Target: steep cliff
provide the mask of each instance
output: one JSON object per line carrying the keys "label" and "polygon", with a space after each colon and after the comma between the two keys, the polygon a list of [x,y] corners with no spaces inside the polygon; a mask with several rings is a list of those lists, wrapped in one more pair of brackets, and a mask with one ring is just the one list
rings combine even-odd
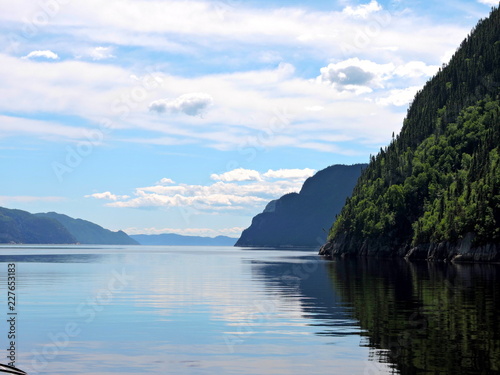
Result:
{"label": "steep cliff", "polygon": [[335,217],[340,211],[361,173],[366,164],[360,164],[352,166],[338,165],[331,166],[318,172],[312,177],[306,180],[300,192],[288,194],[277,200],[271,201],[262,213],[253,218],[251,226],[243,232],[235,246],[292,247],[307,247],[318,246],[326,240],[327,233]]}

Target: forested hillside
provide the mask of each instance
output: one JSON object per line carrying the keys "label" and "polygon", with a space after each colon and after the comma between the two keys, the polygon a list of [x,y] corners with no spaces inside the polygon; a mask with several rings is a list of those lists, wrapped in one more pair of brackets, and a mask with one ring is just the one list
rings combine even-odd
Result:
{"label": "forested hillside", "polygon": [[0,207],[0,243],[13,243],[36,244],[65,244],[74,243],[77,241],[62,224],[53,219],[45,217],[38,217],[26,211],[11,209]]}
{"label": "forested hillside", "polygon": [[137,245],[138,243],[127,235],[125,232],[121,231],[114,232],[89,221],[80,219],[75,219],[63,214],[59,214],[54,212],[50,212],[46,213],[34,214],[38,217],[42,217],[54,219],[63,225],[72,235],[78,243],[83,244],[115,245]]}
{"label": "forested hillside", "polygon": [[74,219],[68,216],[53,212],[34,214],[25,211],[0,207],[0,243],[27,244],[73,244],[77,243],[84,244],[117,245],[137,245],[138,243],[122,231],[113,232],[98,225],[91,222],[80,219]]}
{"label": "forested hillside", "polygon": [[481,20],[457,51],[448,65],[443,67],[416,96],[409,110],[400,134],[370,162],[331,230],[328,243],[320,250],[323,255],[350,255],[401,256],[436,259],[491,260],[500,258],[500,159],[499,155],[500,133],[500,10],[495,8],[488,19]]}

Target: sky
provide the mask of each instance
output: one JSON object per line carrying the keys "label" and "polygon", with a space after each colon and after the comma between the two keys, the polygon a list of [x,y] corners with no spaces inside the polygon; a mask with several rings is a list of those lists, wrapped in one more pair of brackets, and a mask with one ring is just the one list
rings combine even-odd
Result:
{"label": "sky", "polygon": [[480,18],[486,17],[498,1],[490,0],[366,0],[290,1],[260,0],[180,1],[143,0],[0,0],[0,206],[35,212],[59,212],[131,234],[175,233],[189,235],[238,237],[268,202],[290,192],[298,192],[304,180],[330,165],[364,163],[400,131],[409,104],[417,91],[446,63]]}

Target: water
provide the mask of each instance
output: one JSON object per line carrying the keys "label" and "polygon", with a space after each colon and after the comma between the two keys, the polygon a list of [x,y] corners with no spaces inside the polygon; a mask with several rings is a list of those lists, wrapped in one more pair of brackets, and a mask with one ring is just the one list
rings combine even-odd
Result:
{"label": "water", "polygon": [[0,322],[1,363],[7,363],[8,306],[6,292],[8,263],[16,263],[16,365],[31,374],[253,374],[493,374],[500,372],[500,324],[499,265],[455,265],[377,261],[322,261],[311,251],[279,251],[217,247],[56,247],[2,246],[0,250]]}

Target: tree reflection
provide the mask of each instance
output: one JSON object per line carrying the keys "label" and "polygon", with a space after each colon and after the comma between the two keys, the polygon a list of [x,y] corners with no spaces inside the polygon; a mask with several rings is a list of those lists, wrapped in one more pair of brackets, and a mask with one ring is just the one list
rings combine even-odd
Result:
{"label": "tree reflection", "polygon": [[490,374],[500,372],[500,319],[498,313],[500,306],[500,295],[497,289],[499,278],[497,265],[463,265],[435,263],[409,263],[402,261],[385,261],[365,259],[332,261],[327,266],[334,290],[353,307],[353,315],[358,321],[367,339],[366,345],[373,349],[378,361],[393,363],[401,374]]}
{"label": "tree reflection", "polygon": [[500,295],[498,288],[500,265],[482,264],[454,264],[367,259],[341,259],[329,262],[313,260],[308,258],[300,262],[253,262],[254,276],[265,282],[270,292],[278,292],[285,298],[299,299],[303,315],[311,320],[311,325],[317,327],[317,335],[336,337],[350,335],[362,335],[361,345],[371,349],[371,358],[366,367],[365,375],[378,374],[378,363],[386,364],[402,375],[425,374],[491,374],[500,373]]}

